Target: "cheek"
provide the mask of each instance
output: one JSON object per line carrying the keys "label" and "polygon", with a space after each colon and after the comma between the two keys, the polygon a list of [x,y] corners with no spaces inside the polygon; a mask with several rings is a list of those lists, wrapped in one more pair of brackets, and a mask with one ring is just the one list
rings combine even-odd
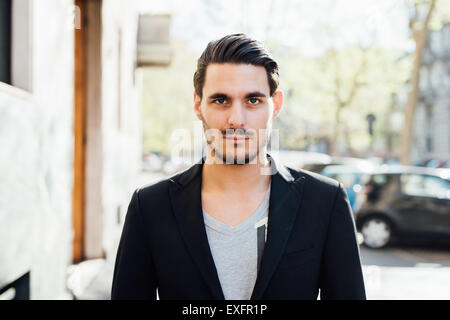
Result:
{"label": "cheek", "polygon": [[213,112],[207,108],[202,108],[202,116],[205,122],[206,121],[210,126],[218,128],[218,124],[219,126],[221,122],[221,118],[222,118],[219,113],[215,112]]}
{"label": "cheek", "polygon": [[264,128],[266,128],[270,120],[270,114],[269,110],[265,109],[261,109],[263,110],[257,110],[259,111],[252,113],[249,118],[248,116],[249,124],[249,125],[257,129]]}
{"label": "cheek", "polygon": [[208,124],[212,127],[220,129],[226,124],[226,117],[225,117],[219,113],[212,112],[204,114],[204,117]]}

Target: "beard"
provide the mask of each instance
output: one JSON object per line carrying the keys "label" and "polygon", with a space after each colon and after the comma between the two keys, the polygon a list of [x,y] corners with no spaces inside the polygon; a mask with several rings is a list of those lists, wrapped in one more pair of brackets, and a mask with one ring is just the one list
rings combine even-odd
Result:
{"label": "beard", "polygon": [[[252,162],[260,155],[260,151],[267,145],[268,139],[267,133],[259,138],[262,138],[256,150],[246,146],[252,144],[254,139],[258,140],[258,135],[253,129],[245,132],[241,129],[233,129],[219,130],[221,135],[213,135],[214,140],[220,140],[221,142],[214,141],[208,136],[207,131],[213,129],[207,122],[203,116],[204,115],[200,112],[201,119],[207,143],[211,150],[214,157],[219,160],[219,163],[234,165],[244,165]],[[233,147],[232,142],[229,144],[223,142],[223,136],[236,133],[242,136],[249,136],[249,139],[244,141],[242,146]],[[231,147],[231,151],[226,149]],[[244,147],[244,150],[240,149]]]}
{"label": "beard", "polygon": [[213,153],[215,157],[222,161],[222,163],[226,164],[237,165],[241,165],[248,164],[254,160],[259,154],[260,149],[258,148],[254,151],[252,153],[248,152],[244,153],[246,154],[244,155],[235,154],[239,152],[233,152],[235,156],[230,156],[227,152],[223,153],[220,149],[220,148],[215,147],[213,143],[212,142],[207,140],[208,144],[212,150]]}

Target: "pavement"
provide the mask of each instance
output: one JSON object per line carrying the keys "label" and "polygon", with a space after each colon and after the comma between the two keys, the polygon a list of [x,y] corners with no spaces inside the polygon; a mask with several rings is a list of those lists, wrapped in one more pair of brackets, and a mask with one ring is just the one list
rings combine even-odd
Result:
{"label": "pavement", "polygon": [[96,259],[94,260],[88,260],[83,262],[78,265],[70,267],[76,269],[73,273],[71,277],[69,277],[68,286],[75,300],[110,300],[111,296],[111,287],[114,268],[114,264],[104,259]]}
{"label": "pavement", "polygon": [[[116,253],[112,255],[111,254],[105,259],[97,259],[87,260],[75,265],[71,265],[68,270],[67,287],[74,300],[110,300],[111,296],[111,289]],[[168,176],[164,173],[143,171],[137,178],[134,184],[135,188],[154,183]],[[121,232],[121,229],[119,234],[114,234],[115,239],[113,240],[117,249],[120,238]]]}
{"label": "pavement", "polygon": [[[439,264],[427,263],[420,263],[413,267],[408,267],[369,265],[363,265],[363,273],[365,281],[367,299],[372,300],[446,300],[450,299],[450,267],[444,267]],[[113,262],[100,259],[95,260],[86,261],[79,265],[77,269],[79,285],[79,290],[75,292],[76,299],[85,300],[109,300],[114,266]]]}
{"label": "pavement", "polygon": [[363,266],[363,272],[365,281],[367,298],[370,300],[446,300],[450,299],[450,267],[436,267],[432,266],[414,267],[382,267],[374,265]]}

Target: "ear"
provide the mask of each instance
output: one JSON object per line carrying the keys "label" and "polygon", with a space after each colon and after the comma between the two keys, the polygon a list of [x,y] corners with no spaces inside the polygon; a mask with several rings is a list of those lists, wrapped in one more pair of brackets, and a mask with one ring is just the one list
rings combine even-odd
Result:
{"label": "ear", "polygon": [[194,98],[194,112],[195,112],[198,119],[201,120],[202,120],[201,116],[201,112],[200,108],[201,104],[201,97],[199,96],[194,92],[193,96]]}
{"label": "ear", "polygon": [[280,113],[283,105],[283,95],[282,91],[279,90],[275,92],[272,97],[273,103],[273,113],[272,120],[276,119]]}

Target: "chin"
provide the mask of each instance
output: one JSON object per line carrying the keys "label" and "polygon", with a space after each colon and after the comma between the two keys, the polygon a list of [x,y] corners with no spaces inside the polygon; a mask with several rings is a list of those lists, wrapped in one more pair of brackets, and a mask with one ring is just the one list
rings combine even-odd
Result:
{"label": "chin", "polygon": [[255,152],[249,155],[248,153],[244,155],[231,155],[227,156],[222,154],[217,154],[217,156],[221,158],[223,162],[223,163],[233,165],[243,165],[251,163],[258,156],[258,152]]}

